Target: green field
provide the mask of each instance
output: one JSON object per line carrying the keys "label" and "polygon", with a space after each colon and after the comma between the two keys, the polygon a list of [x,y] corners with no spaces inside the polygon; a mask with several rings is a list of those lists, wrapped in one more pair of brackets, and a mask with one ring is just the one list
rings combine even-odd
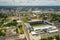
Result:
{"label": "green field", "polygon": [[32,25],[32,27],[41,26],[45,25],[43,24],[34,24],[36,25]]}
{"label": "green field", "polygon": [[36,25],[31,25],[31,28],[34,29],[34,27],[38,27],[39,26],[40,27],[44,25],[45,24],[34,24]]}

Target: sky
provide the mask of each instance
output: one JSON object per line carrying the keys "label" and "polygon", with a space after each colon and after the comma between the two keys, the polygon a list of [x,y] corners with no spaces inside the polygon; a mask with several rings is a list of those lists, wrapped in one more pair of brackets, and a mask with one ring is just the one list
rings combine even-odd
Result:
{"label": "sky", "polygon": [[0,6],[60,6],[60,0],[0,0]]}

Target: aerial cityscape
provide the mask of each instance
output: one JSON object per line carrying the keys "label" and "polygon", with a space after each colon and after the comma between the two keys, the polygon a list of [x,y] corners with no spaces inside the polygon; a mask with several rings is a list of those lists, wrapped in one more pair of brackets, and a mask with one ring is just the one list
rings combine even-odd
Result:
{"label": "aerial cityscape", "polygon": [[5,0],[0,0],[0,40],[60,40],[60,0],[29,0],[31,1],[27,0],[7,0],[3,1]]}

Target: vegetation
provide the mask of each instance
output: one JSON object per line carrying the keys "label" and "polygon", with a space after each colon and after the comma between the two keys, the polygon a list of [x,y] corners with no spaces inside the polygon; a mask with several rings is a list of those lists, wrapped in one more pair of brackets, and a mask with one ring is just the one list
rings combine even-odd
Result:
{"label": "vegetation", "polygon": [[47,18],[44,14],[40,14],[40,18],[42,18],[44,20],[48,19]]}
{"label": "vegetation", "polygon": [[6,21],[9,21],[12,20],[8,17],[7,16]]}
{"label": "vegetation", "polygon": [[51,14],[51,18],[50,22],[55,21],[56,21],[60,22],[60,15],[56,14]]}
{"label": "vegetation", "polygon": [[16,32],[19,34],[23,34],[24,32],[22,28],[16,28]]}
{"label": "vegetation", "polygon": [[6,14],[0,14],[0,28],[4,23],[5,21],[6,23],[8,16]]}
{"label": "vegetation", "polygon": [[60,40],[60,36],[58,34],[56,37],[55,35],[56,40]]}
{"label": "vegetation", "polygon": [[35,27],[39,26],[40,27],[44,25],[45,24],[36,24],[31,26]]}
{"label": "vegetation", "polygon": [[35,24],[34,26],[33,24],[31,28],[34,30],[34,27],[40,27],[44,25],[45,24]]}
{"label": "vegetation", "polygon": [[10,26],[8,27],[13,26],[17,26],[17,24],[16,20],[12,20],[14,21],[9,22],[3,26]]}
{"label": "vegetation", "polygon": [[0,29],[0,36],[5,36],[6,35],[5,30]]}
{"label": "vegetation", "polygon": [[54,40],[52,39],[60,40],[60,36],[58,35],[57,35],[53,37],[43,38],[40,40]]}
{"label": "vegetation", "polygon": [[0,14],[0,18],[6,18],[9,17],[5,14]]}
{"label": "vegetation", "polygon": [[30,21],[30,19],[25,19],[22,21],[26,22]]}
{"label": "vegetation", "polygon": [[[54,13],[54,14],[52,13],[48,15],[48,17],[45,16],[44,14],[41,14],[40,16],[43,20],[48,20],[48,21],[53,22],[53,21],[57,21],[60,22],[60,15]],[[50,15],[50,18],[49,18],[49,15]],[[46,18],[49,18],[49,19]]]}

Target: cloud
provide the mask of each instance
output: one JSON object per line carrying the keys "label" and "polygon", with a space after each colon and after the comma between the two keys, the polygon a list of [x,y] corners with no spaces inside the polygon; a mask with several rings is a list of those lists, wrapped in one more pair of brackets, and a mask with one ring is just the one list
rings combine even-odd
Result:
{"label": "cloud", "polygon": [[52,5],[56,6],[60,6],[60,0],[0,0],[0,6],[3,5],[7,6],[5,5],[10,6],[14,5],[13,6],[15,5],[16,6],[21,6],[19,5],[25,6],[23,5],[27,6],[31,6],[29,5],[34,6],[54,6]]}

